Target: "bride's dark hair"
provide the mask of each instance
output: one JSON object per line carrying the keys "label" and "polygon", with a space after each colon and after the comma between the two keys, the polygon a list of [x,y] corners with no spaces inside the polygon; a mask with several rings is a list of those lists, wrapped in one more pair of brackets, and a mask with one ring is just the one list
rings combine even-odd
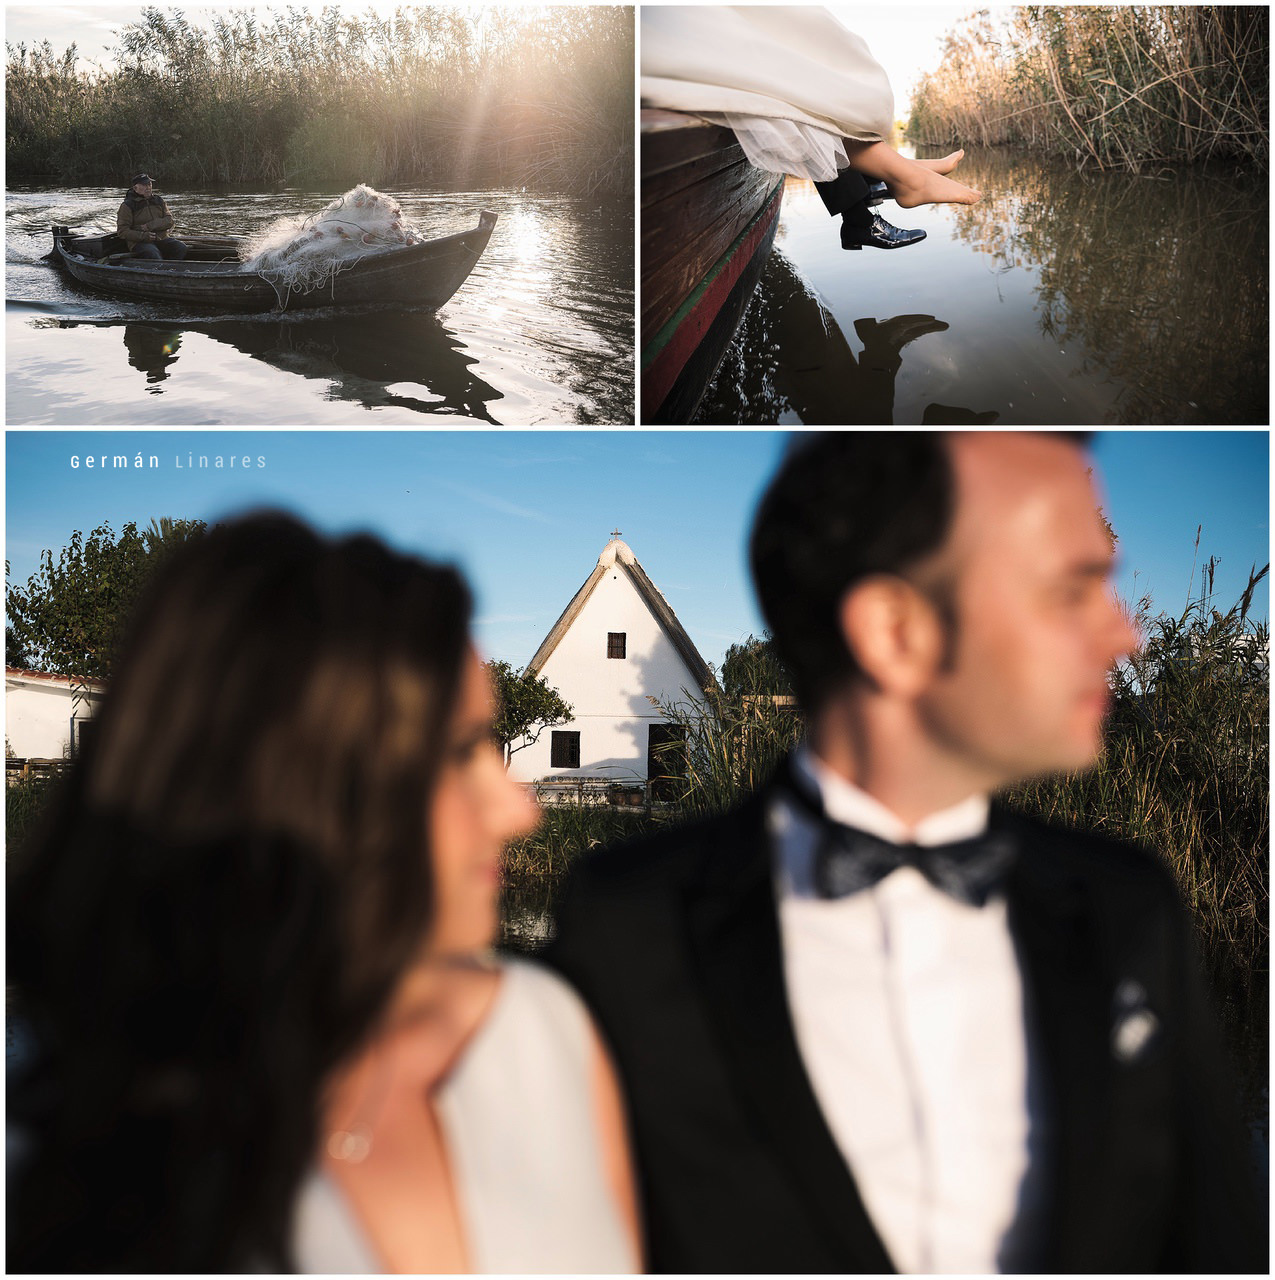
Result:
{"label": "bride's dark hair", "polygon": [[365,1039],[428,930],[431,904],[428,811],[468,641],[470,594],[455,571],[392,552],[370,536],[325,540],[286,516],[266,514],[220,526],[168,562],[139,611],[86,750],[9,888],[8,971],[34,1050],[9,1091],[8,1267],[13,1271],[208,1271],[291,1268],[288,1243],[293,1198],[317,1148],[320,1090],[329,1073]]}

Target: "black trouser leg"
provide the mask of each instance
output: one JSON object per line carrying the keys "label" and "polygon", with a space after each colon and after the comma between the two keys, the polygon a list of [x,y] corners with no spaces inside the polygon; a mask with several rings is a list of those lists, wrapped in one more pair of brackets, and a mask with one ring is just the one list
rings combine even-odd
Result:
{"label": "black trouser leg", "polygon": [[865,177],[854,169],[847,168],[839,171],[835,179],[814,184],[829,213],[834,216],[844,213],[851,206],[861,202],[867,197],[869,190],[869,183]]}
{"label": "black trouser leg", "polygon": [[859,226],[871,225],[872,216],[868,206],[864,203],[869,193],[869,182],[864,176],[855,170],[847,168],[839,171],[835,179],[814,184],[830,215],[843,217],[848,224]]}

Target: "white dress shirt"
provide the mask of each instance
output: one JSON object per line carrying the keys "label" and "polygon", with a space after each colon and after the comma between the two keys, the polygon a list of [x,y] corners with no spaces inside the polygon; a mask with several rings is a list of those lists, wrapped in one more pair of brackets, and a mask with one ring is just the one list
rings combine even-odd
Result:
{"label": "white dress shirt", "polygon": [[[799,1047],[811,1083],[833,1137],[852,1171],[867,1211],[896,1268],[903,1273],[985,1273],[1015,1269],[1015,1247],[1039,1198],[1029,1180],[1031,1120],[1028,1098],[1028,1046],[1020,967],[1010,935],[1004,896],[996,893],[982,908],[959,904],[910,866],[897,869],[871,888],[841,899],[821,899],[813,886],[817,823],[789,800],[776,799],[768,815],[774,844],[785,981]],[[897,843],[939,844],[979,835],[988,825],[988,798],[978,795],[909,827],[876,800],[834,774],[803,745],[794,758],[794,768],[819,791],[828,817]]]}

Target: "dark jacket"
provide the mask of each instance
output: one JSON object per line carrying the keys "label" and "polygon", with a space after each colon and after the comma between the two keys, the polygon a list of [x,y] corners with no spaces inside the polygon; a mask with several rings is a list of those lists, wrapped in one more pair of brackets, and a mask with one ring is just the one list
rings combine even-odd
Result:
{"label": "dark jacket", "polygon": [[[763,797],[726,816],[625,848],[592,854],[572,875],[559,909],[557,938],[546,956],[584,995],[612,1046],[628,1097],[653,1270],[669,1272],[885,1272],[893,1269],[820,1111],[800,1058],[786,997]],[[1017,833],[1020,853],[1007,887],[1010,925],[1023,967],[1024,988],[1042,1050],[1046,1113],[1055,1135],[1047,1165],[1048,1204],[1034,1270],[1069,1272],[1266,1272],[1266,1238],[1186,918],[1169,875],[1157,858],[1132,846],[1052,828],[994,810],[994,824]],[[1130,1062],[1112,1050],[1117,991],[1128,978],[1140,985],[1160,1028]]]}
{"label": "dark jacket", "polygon": [[148,233],[154,232],[160,240],[167,238],[168,231],[174,226],[174,220],[161,196],[153,194],[148,198],[141,197],[135,191],[129,190],[117,213],[117,234],[131,245],[150,239]]}

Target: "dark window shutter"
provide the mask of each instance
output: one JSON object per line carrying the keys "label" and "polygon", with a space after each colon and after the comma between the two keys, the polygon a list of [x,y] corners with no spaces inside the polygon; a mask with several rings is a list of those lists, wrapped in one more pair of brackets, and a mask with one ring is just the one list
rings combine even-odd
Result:
{"label": "dark window shutter", "polygon": [[580,731],[553,731],[551,737],[551,768],[578,768],[580,764]]}

